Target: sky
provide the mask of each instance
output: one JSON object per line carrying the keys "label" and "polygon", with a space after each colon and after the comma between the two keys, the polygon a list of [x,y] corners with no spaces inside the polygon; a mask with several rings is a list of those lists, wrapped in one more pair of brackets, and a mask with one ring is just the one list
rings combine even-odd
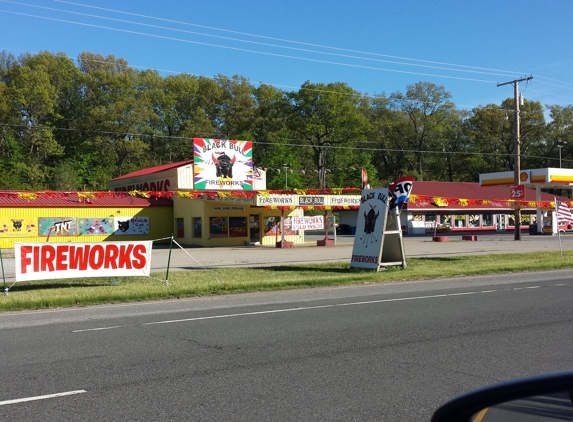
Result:
{"label": "sky", "polygon": [[35,54],[41,51],[60,52],[75,60],[79,53],[86,51],[123,58],[132,66],[141,69],[155,69],[163,76],[184,73],[209,77],[238,75],[248,78],[253,85],[268,84],[287,91],[296,91],[307,81],[324,84],[342,82],[363,94],[376,95],[406,92],[408,86],[423,81],[443,86],[459,109],[470,110],[476,107],[497,104],[514,95],[513,85],[497,85],[533,75],[532,81],[519,83],[519,90],[527,100],[539,101],[543,105],[573,105],[573,0],[476,1],[462,0],[353,0],[222,1],[74,0],[36,0],[16,1],[0,0],[0,49],[17,56],[26,52]]}

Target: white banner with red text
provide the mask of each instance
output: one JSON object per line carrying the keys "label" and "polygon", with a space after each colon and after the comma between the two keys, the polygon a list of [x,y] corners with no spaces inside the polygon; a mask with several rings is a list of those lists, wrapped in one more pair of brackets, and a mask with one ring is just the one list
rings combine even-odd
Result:
{"label": "white banner with red text", "polygon": [[291,230],[315,230],[324,229],[324,216],[319,215],[317,216],[295,216],[291,217],[292,221]]}
{"label": "white banner with red text", "polygon": [[24,281],[52,279],[121,276],[149,276],[151,267],[152,241],[125,241],[123,242],[80,243],[15,243],[15,270],[17,282]]}

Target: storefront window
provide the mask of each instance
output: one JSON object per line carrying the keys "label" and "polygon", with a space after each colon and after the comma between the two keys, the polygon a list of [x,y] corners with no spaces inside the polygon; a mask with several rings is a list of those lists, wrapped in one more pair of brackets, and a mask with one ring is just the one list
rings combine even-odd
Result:
{"label": "storefront window", "polygon": [[247,237],[247,230],[246,217],[229,217],[229,233],[230,237]]}
{"label": "storefront window", "polygon": [[273,235],[280,234],[280,217],[265,217],[264,220],[264,230],[265,236],[269,236]]}
{"label": "storefront window", "polygon": [[422,215],[420,214],[414,214],[413,216],[413,220],[418,221],[422,221]]}
{"label": "storefront window", "polygon": [[200,217],[194,217],[193,220],[193,237],[196,238],[201,238],[202,236],[202,218]]}
{"label": "storefront window", "polygon": [[210,217],[210,237],[214,238],[219,237],[228,237],[227,229],[227,217]]}
{"label": "storefront window", "polygon": [[476,228],[476,227],[480,227],[480,215],[476,214],[472,215],[469,215],[468,217],[469,223],[469,227]]}
{"label": "storefront window", "polygon": [[425,227],[426,233],[430,233],[434,230],[437,229],[437,215],[435,214],[426,214],[425,217]]}
{"label": "storefront window", "polygon": [[494,223],[493,214],[489,213],[485,213],[487,214],[483,214],[482,219],[482,227],[493,227]]}
{"label": "storefront window", "polygon": [[515,215],[513,214],[509,214],[508,217],[508,226],[515,226]]}
{"label": "storefront window", "polygon": [[459,228],[464,227],[466,227],[466,215],[455,215],[455,227]]}
{"label": "storefront window", "polygon": [[531,224],[530,223],[531,217],[529,214],[521,214],[521,220],[522,224],[527,225]]}
{"label": "storefront window", "polygon": [[441,218],[442,224],[447,225],[451,227],[452,217],[451,215],[442,215]]}

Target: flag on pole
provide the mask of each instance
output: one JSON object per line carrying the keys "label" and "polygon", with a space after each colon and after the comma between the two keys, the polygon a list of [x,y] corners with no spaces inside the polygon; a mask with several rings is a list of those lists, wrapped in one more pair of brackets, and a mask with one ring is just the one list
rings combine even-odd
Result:
{"label": "flag on pole", "polygon": [[555,198],[555,205],[557,222],[565,222],[571,224],[573,224],[573,216],[569,208],[566,203]]}
{"label": "flag on pole", "polygon": [[403,208],[404,204],[408,202],[413,184],[414,180],[414,176],[406,176],[401,178],[400,178],[390,186],[390,190],[392,197],[390,204],[390,209],[394,209],[396,207]]}
{"label": "flag on pole", "polygon": [[362,169],[362,184],[363,188],[369,189],[370,187],[368,181],[368,177],[366,169],[363,166]]}

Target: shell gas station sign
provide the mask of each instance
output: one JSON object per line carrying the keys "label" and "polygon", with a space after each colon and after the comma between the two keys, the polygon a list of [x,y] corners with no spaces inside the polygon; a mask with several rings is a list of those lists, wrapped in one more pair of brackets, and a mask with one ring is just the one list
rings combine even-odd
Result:
{"label": "shell gas station sign", "polygon": [[[519,174],[519,183],[528,187],[553,188],[568,189],[573,189],[573,169],[559,168],[542,168],[540,169],[531,169],[521,170]],[[479,179],[480,186],[511,186],[515,184],[514,179],[514,171],[499,172],[480,174]]]}
{"label": "shell gas station sign", "polygon": [[[509,171],[492,173],[480,174],[479,179],[480,186],[484,187],[489,186],[508,186],[510,189],[508,193],[509,198],[516,201],[533,200],[537,203],[537,211],[536,216],[538,233],[557,233],[557,225],[549,222],[544,213],[547,209],[542,208],[539,204],[541,200],[541,189],[568,189],[573,190],[573,169],[563,168],[541,168],[539,169],[527,169],[519,171],[519,184],[515,185],[515,176],[514,171]],[[535,189],[536,198],[525,198],[525,188]],[[519,210],[519,204],[516,202],[512,207]]]}

